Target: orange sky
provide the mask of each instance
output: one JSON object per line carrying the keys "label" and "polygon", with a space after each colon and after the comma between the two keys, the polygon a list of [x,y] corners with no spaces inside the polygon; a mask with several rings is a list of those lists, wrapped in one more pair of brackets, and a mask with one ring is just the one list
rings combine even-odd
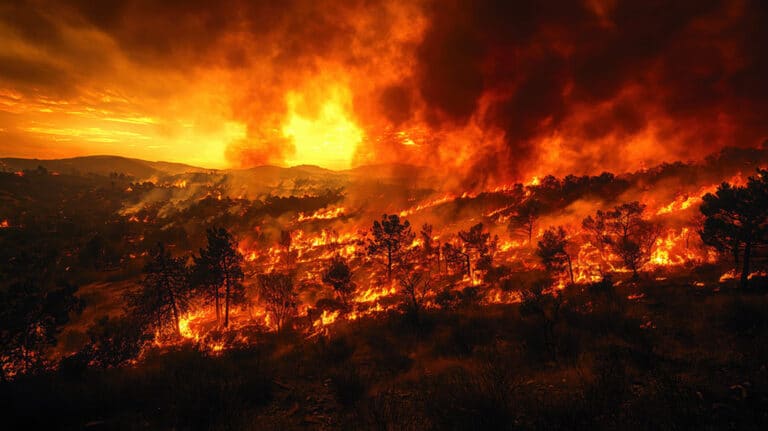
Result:
{"label": "orange sky", "polygon": [[336,169],[367,163],[393,162],[444,165],[465,176],[484,176],[477,181],[543,174],[589,173],[636,168],[661,162],[701,157],[725,146],[759,146],[768,136],[768,64],[764,40],[768,39],[766,3],[758,1],[682,1],[674,4],[612,0],[499,1],[287,0],[283,2],[122,0],[112,2],[31,0],[0,3],[0,156],[52,158],[94,154],[111,154],[213,167],[314,164]]}

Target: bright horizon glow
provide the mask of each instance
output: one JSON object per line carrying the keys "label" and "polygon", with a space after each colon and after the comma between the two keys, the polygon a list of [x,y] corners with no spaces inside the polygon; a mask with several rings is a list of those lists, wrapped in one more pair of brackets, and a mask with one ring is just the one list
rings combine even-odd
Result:
{"label": "bright horizon glow", "polygon": [[295,148],[295,153],[286,159],[286,163],[293,166],[306,164],[315,165],[331,169],[349,169],[358,144],[362,141],[364,135],[362,130],[350,119],[349,111],[351,107],[351,96],[348,90],[337,87],[330,90],[331,94],[314,113],[309,112],[307,99],[303,94],[293,92],[287,93],[286,100],[288,115],[282,129],[283,135],[293,141]]}
{"label": "bright horizon glow", "polygon": [[[57,159],[98,155],[109,155],[146,160],[182,163],[204,168],[221,169],[239,167],[236,160],[226,159],[227,148],[231,143],[248,140],[248,125],[241,121],[233,120],[219,99],[226,96],[199,91],[194,93],[177,95],[172,111],[139,114],[146,106],[133,100],[102,94],[95,100],[62,101],[54,100],[35,100],[5,92],[0,93],[0,111],[12,112],[23,118],[13,130],[0,127],[0,157],[12,157],[42,159]],[[285,97],[286,113],[279,133],[293,142],[296,151],[281,162],[269,162],[263,164],[283,166],[313,165],[336,170],[350,168],[355,151],[363,139],[364,132],[351,118],[351,93],[347,88],[335,86],[319,94],[288,92]],[[324,100],[318,107],[317,100]]]}

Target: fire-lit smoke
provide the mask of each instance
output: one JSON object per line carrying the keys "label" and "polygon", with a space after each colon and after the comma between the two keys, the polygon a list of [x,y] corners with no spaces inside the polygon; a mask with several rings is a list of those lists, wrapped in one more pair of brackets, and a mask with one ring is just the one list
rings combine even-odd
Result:
{"label": "fire-lit smoke", "polygon": [[691,0],[676,2],[604,0],[560,1],[335,1],[297,0],[278,2],[155,2],[138,0],[115,2],[31,2],[0,7],[4,45],[0,70],[0,130],[6,142],[32,143],[45,149],[53,140],[75,151],[118,152],[110,143],[129,141],[158,157],[243,167],[265,164],[315,164],[336,169],[384,161],[445,167],[463,188],[493,185],[552,173],[556,175],[631,171],[665,161],[698,159],[725,146],[759,147],[768,136],[768,57],[763,41],[768,40],[768,12],[763,2]]}

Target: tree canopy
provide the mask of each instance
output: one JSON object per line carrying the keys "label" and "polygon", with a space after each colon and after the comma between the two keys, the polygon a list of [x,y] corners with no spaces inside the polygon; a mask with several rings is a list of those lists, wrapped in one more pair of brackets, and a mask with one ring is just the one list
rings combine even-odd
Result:
{"label": "tree canopy", "polygon": [[390,215],[384,214],[381,221],[374,221],[372,229],[373,238],[368,241],[368,254],[374,256],[383,256],[386,260],[388,280],[392,281],[392,272],[393,266],[401,262],[404,250],[411,245],[415,237],[410,224],[407,220],[401,220],[399,216],[395,214]]}
{"label": "tree canopy", "polygon": [[714,194],[709,193],[703,197],[703,202],[700,209],[705,218],[700,234],[702,241],[721,252],[728,252],[733,255],[738,266],[739,256],[742,256],[741,281],[742,288],[747,286],[750,272],[750,266],[753,250],[756,246],[765,245],[768,240],[768,170],[758,170],[756,175],[749,178],[746,186],[734,186],[726,182],[721,184]]}

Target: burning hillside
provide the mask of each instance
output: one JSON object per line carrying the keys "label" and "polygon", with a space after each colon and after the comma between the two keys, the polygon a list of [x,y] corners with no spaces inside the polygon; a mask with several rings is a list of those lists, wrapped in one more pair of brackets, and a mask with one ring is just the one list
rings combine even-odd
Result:
{"label": "burning hillside", "polygon": [[[727,149],[700,162],[665,164],[631,173],[539,178],[458,193],[432,170],[398,165],[373,167],[380,173],[375,180],[364,175],[365,169],[337,172],[304,168],[183,173],[156,173],[141,182],[122,174],[109,174],[111,191],[98,192],[112,194],[112,212],[101,215],[114,227],[68,246],[67,271],[82,264],[127,274],[162,256],[179,273],[170,285],[180,284],[176,293],[169,291],[165,311],[150,320],[146,350],[192,342],[212,352],[256,341],[264,331],[276,331],[287,324],[311,337],[327,333],[335,323],[403,311],[409,294],[411,307],[427,309],[451,307],[469,297],[480,304],[519,303],[532,283],[554,293],[568,286],[603,282],[607,276],[618,282],[631,282],[641,275],[661,280],[687,274],[699,267],[724,264],[719,280],[689,279],[690,287],[715,286],[735,275],[727,264],[729,247],[712,247],[703,241],[704,218],[699,210],[704,195],[714,193],[723,182],[742,187],[768,159],[764,151]],[[200,267],[202,258],[215,241],[209,228],[223,230],[236,270],[232,294],[224,281],[207,280],[221,266]],[[42,224],[53,233],[60,229],[61,220],[40,221],[21,204],[1,213],[4,228],[15,231]],[[42,166],[25,176],[11,176],[14,182],[58,181]],[[106,298],[126,307],[145,306],[146,299],[115,297]],[[155,244],[161,244],[168,250],[153,256]],[[393,238],[384,225],[403,230]],[[765,268],[757,267],[747,277],[759,276]],[[341,280],[334,278],[334,271],[342,271]],[[72,346],[58,352],[70,355]],[[51,211],[43,206],[35,212]]]}
{"label": "burning hillside", "polygon": [[[72,367],[99,370],[142,369],[157,360],[171,360],[177,352],[193,351],[207,362],[273,346],[278,359],[282,348],[336,349],[328,344],[375,325],[398,323],[422,332],[443,316],[496,316],[514,309],[545,345],[525,344],[550,360],[563,361],[571,347],[559,344],[558,325],[574,316],[614,316],[618,309],[634,308],[631,326],[641,331],[654,331],[662,316],[654,316],[651,285],[669,285],[694,295],[714,294],[738,286],[763,286],[766,279],[764,229],[768,195],[765,150],[726,149],[699,162],[678,162],[627,173],[556,177],[551,175],[458,193],[442,172],[414,166],[374,166],[375,179],[366,174],[366,168],[336,172],[307,167],[179,172],[152,171],[145,179],[117,172],[105,175],[50,171],[42,164],[31,170],[13,164],[30,162],[6,159],[10,172],[0,174],[5,204],[0,211],[0,236],[6,245],[3,270],[9,277],[3,295],[7,320],[16,326],[4,330],[3,379],[18,383],[41,373],[68,373]],[[460,346],[467,341],[458,333],[449,336]],[[423,366],[437,366],[442,359],[430,358]],[[294,340],[280,348],[285,336]]]}

